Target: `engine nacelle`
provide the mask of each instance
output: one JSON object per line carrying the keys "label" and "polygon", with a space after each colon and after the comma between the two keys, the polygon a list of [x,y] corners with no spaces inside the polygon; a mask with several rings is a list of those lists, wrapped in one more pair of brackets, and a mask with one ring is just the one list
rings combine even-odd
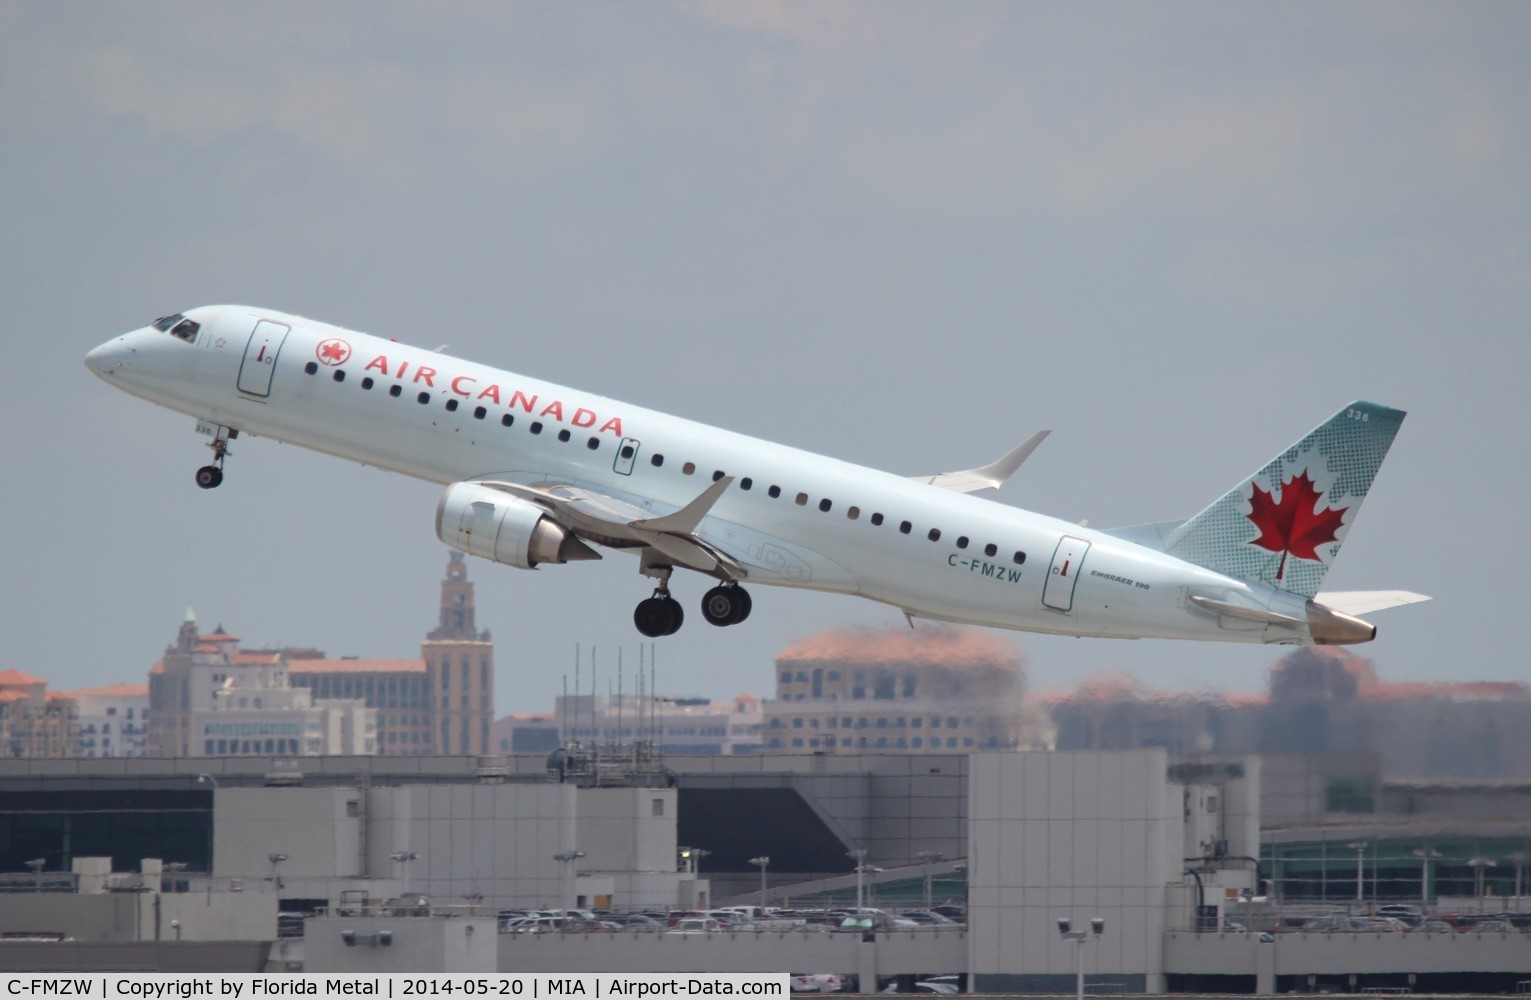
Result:
{"label": "engine nacelle", "polygon": [[438,537],[447,545],[460,551],[523,569],[532,569],[543,563],[562,563],[579,560],[600,559],[600,555],[551,519],[543,508],[496,489],[471,482],[459,482],[448,486],[439,503],[436,522]]}

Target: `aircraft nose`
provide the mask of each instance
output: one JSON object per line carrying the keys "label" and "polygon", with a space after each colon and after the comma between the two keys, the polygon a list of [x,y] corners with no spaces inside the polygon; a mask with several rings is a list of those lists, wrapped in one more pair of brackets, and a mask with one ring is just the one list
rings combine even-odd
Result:
{"label": "aircraft nose", "polygon": [[84,359],[86,367],[98,376],[107,377],[120,370],[133,350],[126,343],[127,337],[117,337],[90,351]]}

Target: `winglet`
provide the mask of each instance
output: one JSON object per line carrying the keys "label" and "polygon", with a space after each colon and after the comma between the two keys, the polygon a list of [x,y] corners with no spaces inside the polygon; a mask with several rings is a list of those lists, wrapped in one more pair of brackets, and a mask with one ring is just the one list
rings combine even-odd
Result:
{"label": "winglet", "polygon": [[629,527],[649,531],[685,535],[691,535],[701,521],[733,482],[733,476],[724,476],[713,483],[710,487],[684,507],[672,513],[653,518],[630,521]]}
{"label": "winglet", "polygon": [[1036,449],[1049,434],[1051,430],[1042,430],[995,461],[979,468],[955,472],[948,472],[930,476],[918,476],[909,478],[942,488],[965,493],[986,489],[999,489],[1002,485]]}

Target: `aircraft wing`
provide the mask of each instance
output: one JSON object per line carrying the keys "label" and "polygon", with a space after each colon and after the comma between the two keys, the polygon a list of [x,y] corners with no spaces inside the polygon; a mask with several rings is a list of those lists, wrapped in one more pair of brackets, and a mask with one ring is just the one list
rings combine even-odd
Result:
{"label": "aircraft wing", "polygon": [[968,493],[986,489],[998,489],[1036,449],[1049,434],[1051,430],[1042,430],[995,461],[977,468],[955,472],[949,472],[928,476],[914,476],[908,478],[957,492]]}
{"label": "aircraft wing", "polygon": [[704,492],[678,511],[658,516],[623,500],[571,485],[551,483],[528,485],[499,481],[478,481],[480,485],[500,490],[543,507],[554,520],[583,539],[615,548],[651,547],[668,560],[706,574],[720,571],[730,579],[740,579],[748,574],[732,557],[697,537],[694,530],[734,480],[726,476],[711,484]]}

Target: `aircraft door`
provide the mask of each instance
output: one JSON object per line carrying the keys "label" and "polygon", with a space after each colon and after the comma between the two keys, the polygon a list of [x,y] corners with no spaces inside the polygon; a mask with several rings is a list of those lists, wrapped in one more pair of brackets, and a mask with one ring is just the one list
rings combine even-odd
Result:
{"label": "aircraft door", "polygon": [[631,475],[639,450],[639,440],[630,438],[623,438],[619,445],[613,466],[614,472],[623,475]]}
{"label": "aircraft door", "polygon": [[1056,547],[1043,593],[1043,604],[1050,609],[1066,613],[1071,611],[1076,583],[1079,572],[1090,545],[1088,541],[1070,536],[1063,536]]}
{"label": "aircraft door", "polygon": [[269,396],[276,358],[291,328],[283,324],[262,320],[256,324],[247,344],[238,377],[238,390],[251,395],[264,397]]}

